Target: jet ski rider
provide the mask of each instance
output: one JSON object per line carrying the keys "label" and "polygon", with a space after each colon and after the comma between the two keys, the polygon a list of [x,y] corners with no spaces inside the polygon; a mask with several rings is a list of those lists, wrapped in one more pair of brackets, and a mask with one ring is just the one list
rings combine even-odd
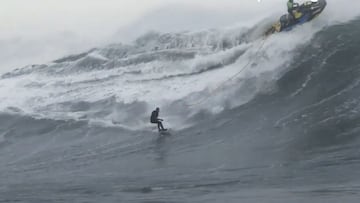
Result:
{"label": "jet ski rider", "polygon": [[298,19],[298,16],[297,16],[299,12],[298,11],[299,5],[298,3],[294,3],[294,1],[292,0],[288,0],[287,4],[288,10],[288,12],[290,15],[294,20]]}

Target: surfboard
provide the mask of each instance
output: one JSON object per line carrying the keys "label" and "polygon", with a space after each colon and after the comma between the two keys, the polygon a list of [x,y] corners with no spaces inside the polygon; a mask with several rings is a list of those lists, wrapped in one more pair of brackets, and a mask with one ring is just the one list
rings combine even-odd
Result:
{"label": "surfboard", "polygon": [[171,129],[166,129],[168,130],[160,130],[159,133],[160,136],[170,136],[171,135],[170,130]]}

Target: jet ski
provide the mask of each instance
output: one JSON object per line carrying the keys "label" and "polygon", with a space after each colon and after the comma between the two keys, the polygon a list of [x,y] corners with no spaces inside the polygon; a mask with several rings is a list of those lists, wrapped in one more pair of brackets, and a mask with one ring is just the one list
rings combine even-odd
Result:
{"label": "jet ski", "polygon": [[312,20],[319,15],[320,15],[325,8],[327,4],[326,0],[312,0],[304,3],[296,8],[296,12],[295,10],[294,13],[295,18],[289,14],[284,14],[286,15],[281,16],[280,20],[274,24],[273,25],[265,34],[267,36],[276,32],[290,31],[291,30],[298,25],[301,25]]}

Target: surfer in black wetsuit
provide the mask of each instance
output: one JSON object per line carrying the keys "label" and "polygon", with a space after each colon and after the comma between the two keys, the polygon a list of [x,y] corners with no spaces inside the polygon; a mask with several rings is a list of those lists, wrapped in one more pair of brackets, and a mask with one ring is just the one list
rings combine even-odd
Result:
{"label": "surfer in black wetsuit", "polygon": [[160,110],[159,108],[155,108],[157,109],[153,111],[151,115],[150,121],[151,123],[155,123],[159,125],[158,126],[159,131],[164,131],[168,130],[164,128],[162,123],[163,119],[160,119],[158,118]]}

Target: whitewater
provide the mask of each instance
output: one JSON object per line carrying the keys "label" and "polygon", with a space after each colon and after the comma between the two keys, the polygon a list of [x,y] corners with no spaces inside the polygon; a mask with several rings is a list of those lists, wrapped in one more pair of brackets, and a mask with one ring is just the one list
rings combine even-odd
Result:
{"label": "whitewater", "polygon": [[[360,20],[356,14],[341,15],[333,11],[335,6],[330,4],[328,10],[312,22],[298,27],[290,32],[281,33],[265,38],[261,37],[272,21],[264,20],[250,26],[237,26],[199,31],[169,32],[146,32],[132,43],[117,43],[93,49],[86,52],[65,57],[43,64],[30,65],[3,73],[0,80],[0,202],[243,202],[358,202],[360,193],[360,159],[359,155],[360,111]],[[156,107],[161,107],[160,117],[165,119],[164,126],[172,129],[172,136],[159,136],[155,125],[149,124],[149,116]]]}

